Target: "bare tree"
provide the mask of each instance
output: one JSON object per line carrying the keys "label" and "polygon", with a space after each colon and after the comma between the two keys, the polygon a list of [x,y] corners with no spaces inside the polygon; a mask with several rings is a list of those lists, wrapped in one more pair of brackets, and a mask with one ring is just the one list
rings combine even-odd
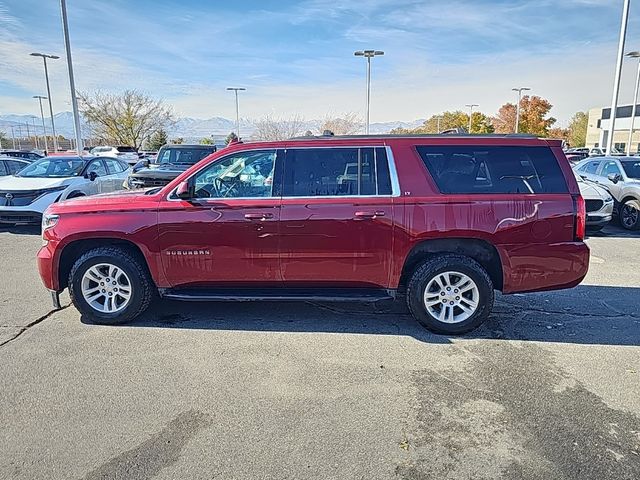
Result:
{"label": "bare tree", "polygon": [[161,100],[156,100],[136,90],[127,90],[119,94],[104,93],[99,91],[93,93],[79,92],[78,97],[81,112],[91,127],[95,135],[102,140],[139,148],[145,139],[149,138],[154,132],[166,128],[174,123],[174,116],[170,107],[165,106]]}
{"label": "bare tree", "polygon": [[351,113],[346,113],[339,117],[326,116],[323,122],[319,128],[319,133],[322,134],[326,129],[332,132],[336,135],[352,135],[360,132],[363,126],[363,123],[361,119],[356,113],[350,112]]}
{"label": "bare tree", "polygon": [[287,119],[277,119],[269,115],[255,122],[255,129],[253,135],[257,140],[270,141],[285,140],[289,138],[301,135],[305,129],[305,124],[304,120],[301,116],[296,115]]}

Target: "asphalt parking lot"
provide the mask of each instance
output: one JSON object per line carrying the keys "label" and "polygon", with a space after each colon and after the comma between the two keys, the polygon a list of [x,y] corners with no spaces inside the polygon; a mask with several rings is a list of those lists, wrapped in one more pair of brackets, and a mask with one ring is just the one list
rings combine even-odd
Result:
{"label": "asphalt parking lot", "polygon": [[426,333],[399,305],[318,305],[307,303],[190,304],[161,302],[136,324],[114,327],[85,324],[73,306],[54,312],[37,274],[34,256],[41,242],[36,229],[26,227],[0,228],[0,478],[169,479],[179,478],[288,479],[639,479],[640,473],[640,237],[612,226],[587,241],[592,249],[591,269],[583,285],[568,291],[499,297],[490,323],[475,333],[458,339]]}

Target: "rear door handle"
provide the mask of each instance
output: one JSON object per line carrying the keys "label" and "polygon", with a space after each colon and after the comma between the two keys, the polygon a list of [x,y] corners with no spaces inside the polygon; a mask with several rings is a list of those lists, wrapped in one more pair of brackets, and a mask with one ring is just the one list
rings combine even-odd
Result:
{"label": "rear door handle", "polygon": [[380,217],[385,215],[385,211],[377,211],[373,212],[367,211],[358,211],[353,215],[357,218],[367,219],[371,218]]}
{"label": "rear door handle", "polygon": [[252,220],[264,220],[273,218],[273,214],[269,213],[248,213],[244,215],[245,219]]}

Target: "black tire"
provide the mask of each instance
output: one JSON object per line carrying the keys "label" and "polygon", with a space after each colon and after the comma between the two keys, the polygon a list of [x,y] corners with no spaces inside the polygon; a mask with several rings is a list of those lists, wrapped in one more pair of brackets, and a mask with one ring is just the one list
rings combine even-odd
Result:
{"label": "black tire", "polygon": [[[102,324],[122,324],[130,321],[141,315],[148,307],[152,299],[157,291],[145,265],[134,255],[121,248],[115,247],[98,247],[83,254],[74,264],[71,270],[68,281],[70,297],[74,305],[84,317],[93,323]],[[100,312],[89,305],[82,293],[82,279],[86,271],[90,268],[101,263],[109,263],[124,271],[130,281],[131,291],[131,297],[128,304],[120,311],[113,313]]]}
{"label": "black tire", "polygon": [[622,206],[621,204],[619,219],[622,227],[628,230],[636,230],[640,229],[640,201],[633,199],[626,201]]}
{"label": "black tire", "polygon": [[[408,284],[406,299],[409,309],[418,322],[429,330],[435,333],[450,335],[462,334],[473,330],[486,321],[492,309],[494,300],[494,290],[492,281],[483,267],[476,261],[466,256],[453,254],[443,254],[431,258],[416,269]],[[437,275],[446,272],[457,272],[467,276],[476,284],[479,294],[478,303],[475,312],[468,318],[456,323],[449,323],[441,321],[428,311],[424,302],[424,293],[428,285]]]}

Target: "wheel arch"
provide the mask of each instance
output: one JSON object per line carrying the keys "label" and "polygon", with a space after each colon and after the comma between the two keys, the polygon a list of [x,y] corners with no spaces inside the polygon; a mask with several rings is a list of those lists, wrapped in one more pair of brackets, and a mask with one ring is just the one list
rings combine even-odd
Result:
{"label": "wheel arch", "polygon": [[449,253],[463,255],[471,258],[478,262],[487,272],[496,290],[502,290],[504,285],[503,274],[503,265],[498,251],[495,246],[485,240],[473,238],[440,238],[423,240],[414,246],[405,258],[399,282],[399,291],[405,291],[407,284],[413,273],[422,263],[435,255]]}
{"label": "wheel arch", "polygon": [[61,291],[68,286],[68,278],[74,263],[78,258],[86,252],[95,248],[104,247],[117,247],[125,250],[142,262],[152,280],[153,276],[151,273],[146,259],[141,249],[134,243],[130,241],[118,238],[91,238],[87,239],[81,239],[73,241],[66,245],[61,252],[58,264],[58,280]]}

